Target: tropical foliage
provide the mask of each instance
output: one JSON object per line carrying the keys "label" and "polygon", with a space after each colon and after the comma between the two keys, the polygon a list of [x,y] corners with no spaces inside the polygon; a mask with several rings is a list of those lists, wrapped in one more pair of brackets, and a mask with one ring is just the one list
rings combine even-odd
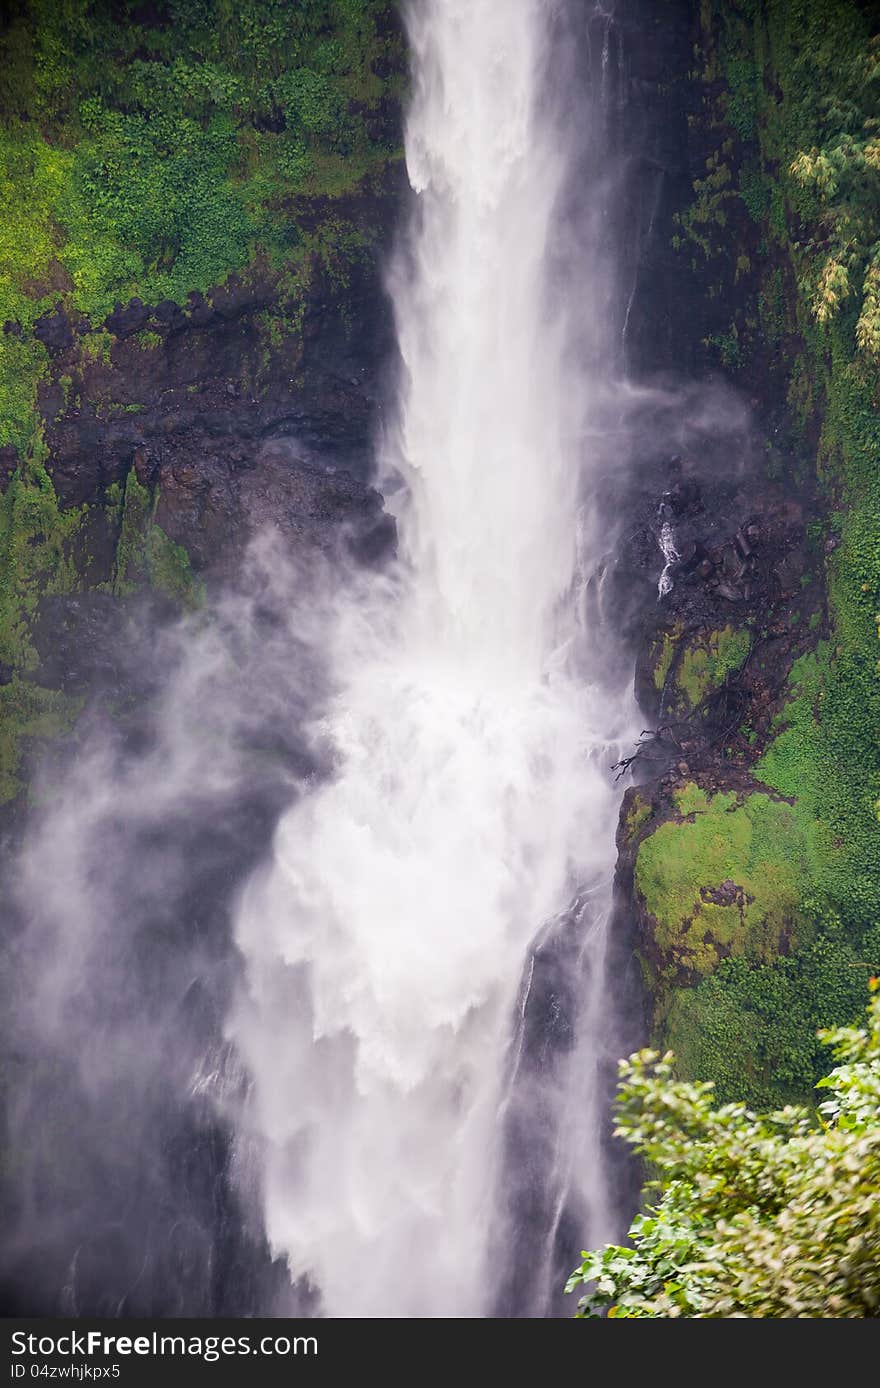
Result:
{"label": "tropical foliage", "polygon": [[740,1103],[716,1107],[712,1083],[675,1080],[672,1056],[645,1050],[622,1063],[617,1131],[653,1169],[659,1198],[635,1219],[630,1231],[631,1247],[611,1246],[587,1254],[566,1288],[588,1287],[577,1312],[584,1319],[606,1313],[613,1318],[870,1317],[880,1316],[880,988],[874,979],[867,1026],[832,1029],[821,1034],[839,1064],[818,1086],[829,1094],[817,1113],[797,1105],[759,1116]]}

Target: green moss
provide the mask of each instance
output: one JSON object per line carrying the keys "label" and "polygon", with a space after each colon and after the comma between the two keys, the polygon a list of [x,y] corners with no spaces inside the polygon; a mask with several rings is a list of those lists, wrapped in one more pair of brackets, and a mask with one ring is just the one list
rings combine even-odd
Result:
{"label": "green moss", "polygon": [[128,474],[124,493],[107,499],[119,508],[120,526],[115,566],[111,587],[116,596],[124,596],[142,586],[149,586],[162,593],[182,608],[193,608],[200,605],[204,596],[202,583],[193,576],[188,555],[184,547],[174,543],[155,522],[155,512],[159,497],[140,485],[133,468]]}
{"label": "green moss", "polygon": [[[727,368],[742,375],[750,392],[773,371],[788,408],[787,428],[805,460],[811,447],[829,528],[812,527],[810,539],[818,563],[824,560],[828,605],[810,616],[809,631],[831,634],[792,669],[788,697],[757,773],[763,782],[790,799],[790,838],[777,843],[787,883],[800,880],[799,914],[833,911],[851,949],[875,923],[880,899],[880,837],[875,809],[880,793],[880,645],[875,615],[880,608],[880,356],[869,329],[874,291],[867,272],[880,250],[879,176],[872,149],[880,116],[876,15],[851,0],[769,0],[734,6],[706,0],[700,7],[702,80],[701,107],[692,118],[701,142],[711,141],[705,172],[680,220],[700,274],[704,302],[718,301],[715,332],[737,339],[738,359],[727,353]],[[682,654],[670,698],[692,703],[705,691],[705,661]],[[699,855],[691,864],[696,887],[706,879]],[[762,974],[745,971],[742,988],[759,987]],[[823,543],[830,529],[840,542],[826,558]],[[707,982],[701,994],[723,1006]],[[744,250],[751,262],[750,277],[741,271]],[[682,996],[680,1011],[699,1006]]]}
{"label": "green moss", "polygon": [[630,840],[634,838],[645,823],[650,819],[652,812],[651,805],[637,792],[632,798],[626,813],[624,825],[626,837]]}
{"label": "green moss", "polygon": [[[49,364],[46,349],[33,337],[33,323],[56,300],[58,231],[52,210],[70,172],[70,152],[48,146],[27,126],[0,130],[0,339],[0,445],[11,444],[23,453],[33,436],[37,387]],[[2,331],[6,322],[18,325],[16,333]]]}
{"label": "green moss", "polygon": [[661,695],[665,688],[669,673],[676,655],[682,629],[680,623],[676,623],[669,631],[664,631],[652,650],[651,663],[655,688]]}
{"label": "green moss", "polygon": [[804,866],[810,856],[799,819],[790,805],[757,791],[741,800],[733,793],[708,796],[699,788],[690,784],[676,794],[676,808],[685,819],[667,821],[641,842],[634,869],[637,889],[654,923],[651,950],[661,977],[672,979],[683,972],[705,976],[729,953],[772,958],[796,929],[802,907]]}
{"label": "green moss", "polygon": [[827,641],[794,665],[790,678],[791,697],[777,719],[778,733],[755,770],[764,782],[787,795],[797,796],[795,811],[803,837],[809,845],[809,884],[817,899],[829,902],[851,929],[857,930],[874,918],[880,898],[880,839],[873,807],[877,797],[876,746],[865,730],[880,726],[875,714],[877,695],[871,684],[877,680],[877,670],[868,668],[858,653]]}
{"label": "green moss", "polygon": [[142,330],[135,335],[133,340],[141,350],[148,351],[155,350],[162,346],[164,339],[159,333],[151,330]]}
{"label": "green moss", "polygon": [[70,730],[82,705],[82,700],[75,700],[58,691],[46,689],[16,677],[0,688],[0,804],[4,804],[15,797],[22,789],[20,774],[26,740],[54,738]]}
{"label": "green moss", "polygon": [[[38,383],[48,370],[48,354],[32,334],[35,319],[59,300],[99,324],[116,302],[137,295],[152,305],[166,298],[183,304],[191,291],[207,291],[256,264],[269,264],[305,285],[319,262],[343,278],[368,234],[333,204],[400,156],[381,139],[382,103],[400,92],[404,65],[398,27],[389,21],[389,0],[240,0],[168,0],[146,12],[131,0],[114,7],[20,1],[0,29],[4,83],[0,104],[0,320],[18,325],[14,334],[0,334],[0,442],[25,450],[33,432]],[[109,359],[110,335],[86,333],[80,351]]]}
{"label": "green moss", "polygon": [[683,818],[699,813],[706,812],[709,808],[709,798],[707,794],[696,782],[691,781],[673,793],[673,803],[679,815]]}
{"label": "green moss", "polygon": [[40,596],[74,591],[79,582],[71,552],[71,544],[81,525],[84,511],[75,509],[64,511],[59,507],[52,483],[40,458],[31,456],[13,477],[0,501],[0,661],[16,670],[34,670],[37,664],[37,656],[31,641],[30,628]]}
{"label": "green moss", "polygon": [[729,676],[739,670],[747,658],[751,643],[750,632],[728,625],[699,638],[683,649],[675,677],[676,690],[683,696],[687,712],[696,709],[713,689],[719,688]]}
{"label": "green moss", "polygon": [[145,544],[144,563],[149,584],[183,609],[191,609],[201,606],[204,601],[204,586],[194,575],[186,548],[171,540],[157,523],[149,526]]}
{"label": "green moss", "polygon": [[776,1108],[787,1102],[811,1101],[815,1084],[828,1069],[828,1057],[815,1036],[818,1028],[849,1025],[863,1007],[866,977],[880,969],[880,930],[874,928],[853,946],[837,933],[823,934],[792,954],[765,964],[741,957],[723,960],[713,974],[694,987],[676,989],[671,998],[664,1028],[664,1044],[674,1049],[680,1071],[689,1078],[714,1081],[720,1103],[743,1101],[756,1108]]}
{"label": "green moss", "polygon": [[12,445],[23,454],[33,434],[39,381],[45,375],[48,362],[48,354],[42,345],[31,338],[22,341],[8,335],[0,337],[0,445]]}

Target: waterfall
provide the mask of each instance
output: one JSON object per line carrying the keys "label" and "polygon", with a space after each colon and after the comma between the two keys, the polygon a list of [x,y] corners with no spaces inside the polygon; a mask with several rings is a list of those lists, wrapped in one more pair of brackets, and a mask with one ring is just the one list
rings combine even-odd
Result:
{"label": "waterfall", "polygon": [[[488,1251],[505,1240],[503,1134],[521,981],[537,931],[575,901],[591,900],[592,976],[559,1122],[565,1193],[574,1181],[593,1210],[607,1207],[596,1137],[599,1115],[595,1056],[603,1024],[603,953],[618,800],[608,776],[609,739],[628,731],[629,702],[603,683],[599,639],[583,626],[583,571],[604,543],[590,492],[600,351],[621,333],[602,319],[608,291],[598,244],[581,245],[561,223],[576,138],[556,97],[561,49],[552,32],[559,7],[544,0],[417,0],[406,9],[414,75],[405,146],[413,214],[390,278],[402,365],[395,415],[379,447],[380,484],[399,523],[399,558],[394,571],[354,585],[336,603],[325,636],[333,689],[311,733],[329,751],[333,774],[306,789],[281,817],[268,861],[241,893],[235,929],[245,977],[227,1029],[252,1078],[246,1118],[261,1153],[264,1219],[271,1247],[317,1294],[322,1315],[463,1317],[490,1314],[496,1296]],[[593,221],[601,224],[602,184],[596,182]]]}

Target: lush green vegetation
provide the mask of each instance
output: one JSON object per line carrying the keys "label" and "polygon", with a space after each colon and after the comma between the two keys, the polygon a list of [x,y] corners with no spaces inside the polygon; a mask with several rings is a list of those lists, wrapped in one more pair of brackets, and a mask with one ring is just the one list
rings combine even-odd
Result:
{"label": "lush green vegetation", "polygon": [[678,1072],[689,1077],[714,1079],[716,1099],[724,1103],[741,1100],[756,1108],[769,1108],[781,1102],[797,1102],[809,1093],[827,1069],[828,1054],[815,1037],[820,1028],[847,1024],[858,1013],[864,994],[865,981],[872,970],[880,970],[880,927],[872,927],[854,945],[845,937],[838,921],[828,919],[817,926],[815,936],[790,954],[765,962],[743,956],[723,958],[716,970],[693,987],[675,989],[665,1024],[665,1036],[677,1059]]}
{"label": "lush green vegetation", "polygon": [[655,689],[662,695],[665,689],[676,654],[678,644],[681,634],[681,628],[679,624],[675,624],[671,630],[664,632],[656,643],[651,653],[651,662]]}
{"label": "lush green vegetation", "polygon": [[51,480],[45,468],[45,453],[37,440],[33,449],[0,498],[0,662],[17,671],[32,672],[37,667],[37,656],[30,637],[30,627],[40,595],[69,592],[78,583],[71,547],[83,517],[83,510],[60,510]]}
{"label": "lush green vegetation", "polygon": [[681,624],[675,623],[656,640],[651,655],[653,682],[662,699],[663,712],[671,716],[685,717],[699,708],[713,691],[721,687],[729,676],[737,672],[745,662],[751,646],[751,636],[748,630],[728,624],[716,630],[698,631],[684,639]]}
{"label": "lush green vegetation", "polygon": [[636,862],[636,886],[654,923],[650,954],[656,965],[655,985],[710,972],[726,955],[743,953],[771,959],[791,935],[802,896],[801,883],[806,850],[792,806],[760,792],[739,798],[734,792],[709,796],[692,782],[673,795],[677,817],[665,821],[641,843]]}
{"label": "lush green vegetation", "polygon": [[[878,308],[880,249],[880,36],[876,12],[851,0],[751,0],[735,6],[704,0],[700,8],[702,39],[694,72],[703,103],[689,118],[700,142],[712,141],[689,205],[680,211],[676,245],[700,284],[710,324],[705,349],[776,414],[780,399],[787,402],[787,440],[803,479],[815,478],[827,522],[815,545],[825,567],[830,630],[791,671],[789,694],[756,770],[757,778],[790,803],[768,800],[762,811],[780,831],[743,834],[744,805],[724,806],[662,826],[639,849],[635,880],[657,918],[660,959],[687,964],[693,976],[718,968],[701,982],[658,996],[658,1035],[675,1042],[682,1074],[716,1082],[725,1098],[748,1096],[764,1104],[805,1094],[821,1058],[812,1041],[815,1025],[843,1021],[864,961],[877,966],[875,936],[880,913],[880,664],[880,374]],[[718,887],[720,871],[754,898],[741,915],[707,931],[705,889]],[[672,654],[658,653],[657,680],[680,700]],[[753,931],[757,917],[779,924],[778,939],[791,957],[768,957],[772,933]]]}
{"label": "lush green vegetation", "polygon": [[696,709],[711,690],[720,687],[729,676],[739,670],[747,658],[751,644],[750,632],[727,624],[684,649],[676,676],[676,682],[690,709]]}
{"label": "lush green vegetation", "polygon": [[386,24],[388,4],[373,0],[239,0],[168,0],[147,8],[138,0],[13,0],[0,23],[0,200],[0,321],[20,326],[0,339],[0,442],[24,447],[32,431],[37,382],[46,365],[46,351],[32,335],[33,320],[59,300],[98,323],[117,303],[136,295],[149,304],[168,299],[183,303],[191,291],[206,292],[256,262],[273,264],[295,288],[316,255],[326,261],[357,252],[364,233],[341,212],[300,218],[298,200],[340,196],[383,168],[390,156],[378,118],[392,75],[400,70],[397,36]]}
{"label": "lush green vegetation", "polygon": [[643,826],[650,818],[652,812],[650,802],[646,800],[637,792],[632,798],[627,811],[624,825],[626,834],[629,839],[634,838]]}
{"label": "lush green vegetation", "polygon": [[[740,139],[737,168],[731,176],[733,196],[757,225],[763,272],[754,284],[759,311],[755,316],[750,295],[730,295],[745,353],[757,359],[768,336],[780,345],[793,424],[799,427],[802,449],[818,446],[818,469],[840,544],[827,563],[834,639],[821,649],[810,695],[796,676],[791,715],[799,730],[763,767],[764,780],[786,789],[775,777],[791,780],[798,741],[798,782],[825,781],[823,795],[812,806],[841,842],[845,862],[838,859],[836,882],[824,882],[838,909],[849,912],[849,885],[855,872],[857,913],[879,900],[880,852],[872,811],[880,786],[880,747],[864,730],[880,727],[880,691],[876,615],[880,594],[880,417],[880,380],[873,352],[868,350],[880,227],[877,155],[880,126],[880,40],[865,9],[849,0],[765,0],[742,7],[711,6],[705,18],[707,45],[726,90],[713,116]],[[868,877],[874,892],[859,889]]]}
{"label": "lush green vegetation", "polygon": [[[136,296],[152,307],[167,300],[184,306],[195,291],[209,296],[233,274],[258,277],[272,287],[273,307],[256,320],[268,354],[299,326],[311,277],[318,267],[342,282],[349,266],[365,252],[369,232],[345,198],[382,173],[398,152],[387,144],[385,103],[399,95],[402,69],[399,34],[386,0],[288,0],[118,0],[11,0],[0,16],[0,443],[15,448],[19,462],[0,504],[0,804],[19,790],[23,738],[53,734],[68,725],[74,705],[52,690],[42,690],[32,628],[42,597],[78,591],[89,565],[90,525],[103,527],[114,563],[104,583],[120,599],[146,584],[186,607],[201,600],[186,554],[155,522],[156,497],[132,473],[87,506],[63,510],[52,484],[47,425],[38,406],[40,387],[56,377],[52,400],[101,418],[142,408],[87,391],[90,364],[111,364],[116,340],[103,323],[115,305]],[[35,324],[59,304],[75,330],[61,366],[54,364]],[[148,326],[135,341],[145,353],[161,348],[163,339]]]}
{"label": "lush green vegetation", "polygon": [[652,1186],[660,1194],[630,1227],[631,1246],[609,1246],[588,1254],[569,1281],[568,1291],[587,1286],[577,1315],[622,1318],[713,1318],[876,1317],[880,1312],[880,992],[874,979],[867,1028],[842,1028],[821,1034],[840,1063],[821,1084],[828,1096],[817,1115],[810,1109],[793,1106],[758,1116],[740,1102],[717,1107],[712,1085],[675,1080],[672,1056],[645,1051],[622,1063],[617,1129],[658,1175]]}

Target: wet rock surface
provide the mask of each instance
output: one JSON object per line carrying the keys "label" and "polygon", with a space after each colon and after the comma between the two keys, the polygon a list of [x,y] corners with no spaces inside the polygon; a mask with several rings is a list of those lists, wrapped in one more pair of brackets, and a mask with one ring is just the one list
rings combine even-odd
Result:
{"label": "wet rock surface", "polygon": [[[814,646],[826,628],[824,550],[811,537],[814,503],[796,484],[768,480],[762,461],[767,452],[751,443],[726,475],[692,453],[670,456],[661,467],[667,482],[634,503],[636,514],[617,555],[618,582],[633,584],[643,595],[641,610],[629,610],[627,634],[635,655],[635,692],[646,723],[641,739],[617,770],[634,781],[625,794],[618,834],[621,930],[630,929],[649,978],[654,1027],[661,1026],[667,989],[695,983],[732,952],[770,959],[790,949],[797,931],[797,895],[787,852],[797,861],[796,824],[783,797],[762,783],[754,768],[779,729],[776,719],[788,697],[792,663]],[[658,538],[664,520],[671,525],[678,557],[669,567],[670,591],[658,597],[656,583],[663,561]],[[796,460],[790,460],[784,475],[797,477]]]}
{"label": "wet rock surface", "polygon": [[[687,771],[717,769],[717,757],[729,759],[730,749],[745,756],[756,744],[742,742],[738,729],[746,725],[752,733],[765,729],[794,658],[815,643],[817,629],[823,621],[823,556],[813,553],[806,530],[811,516],[809,500],[795,490],[746,471],[736,482],[701,473],[699,462],[673,457],[664,465],[672,484],[658,495],[645,494],[635,503],[640,513],[623,538],[614,565],[616,587],[641,593],[642,603],[625,611],[625,632],[635,657],[635,693],[650,728],[638,759],[643,774],[674,771],[683,760]],[[670,591],[660,598],[655,585],[664,561],[659,546],[660,527],[668,518],[679,557],[669,568]]]}
{"label": "wet rock surface", "polygon": [[48,469],[63,505],[99,502],[114,483],[123,485],[130,471],[159,498],[156,519],[172,540],[185,546],[196,569],[215,577],[231,578],[251,535],[269,520],[290,536],[292,544],[323,545],[338,523],[351,522],[357,541],[376,554],[383,547],[371,533],[379,525],[389,542],[394,539],[368,481],[392,346],[389,312],[376,270],[363,268],[343,297],[325,284],[314,285],[301,325],[269,344],[264,320],[278,288],[270,278],[226,285],[209,302],[192,294],[186,311],[171,303],[148,307],[136,299],[115,309],[105,324],[114,335],[106,357],[82,362],[71,334],[57,363],[57,377],[69,376],[66,407],[57,388],[43,387],[42,406],[52,420],[47,430]]}

